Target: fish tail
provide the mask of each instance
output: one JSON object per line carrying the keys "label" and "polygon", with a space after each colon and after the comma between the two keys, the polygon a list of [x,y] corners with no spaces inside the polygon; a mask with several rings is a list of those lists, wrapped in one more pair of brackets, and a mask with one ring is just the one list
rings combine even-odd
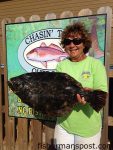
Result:
{"label": "fish tail", "polygon": [[13,89],[14,91],[13,85],[11,81],[7,81],[8,85],[12,91]]}
{"label": "fish tail", "polygon": [[89,103],[94,110],[98,112],[105,106],[107,97],[107,92],[106,92],[99,90],[95,90],[90,92],[89,91],[89,95],[87,99],[86,98],[87,103],[88,101]]}

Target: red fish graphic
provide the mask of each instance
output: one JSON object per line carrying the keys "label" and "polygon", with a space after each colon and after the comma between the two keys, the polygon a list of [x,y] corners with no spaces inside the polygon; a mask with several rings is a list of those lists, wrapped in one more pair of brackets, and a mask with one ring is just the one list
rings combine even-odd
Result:
{"label": "red fish graphic", "polygon": [[45,68],[47,68],[47,62],[50,61],[55,61],[59,62],[60,61],[69,55],[67,53],[62,51],[62,50],[59,46],[52,43],[48,46],[44,43],[46,42],[42,42],[40,46],[41,47],[37,47],[33,49],[29,52],[26,54],[27,59],[30,60],[42,63]]}

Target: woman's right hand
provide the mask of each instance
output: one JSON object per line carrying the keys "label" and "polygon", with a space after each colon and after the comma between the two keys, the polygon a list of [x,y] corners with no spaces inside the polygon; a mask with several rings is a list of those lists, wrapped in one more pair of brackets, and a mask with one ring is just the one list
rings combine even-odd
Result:
{"label": "woman's right hand", "polygon": [[86,104],[85,98],[80,96],[81,95],[77,94],[77,98],[78,102],[84,105]]}

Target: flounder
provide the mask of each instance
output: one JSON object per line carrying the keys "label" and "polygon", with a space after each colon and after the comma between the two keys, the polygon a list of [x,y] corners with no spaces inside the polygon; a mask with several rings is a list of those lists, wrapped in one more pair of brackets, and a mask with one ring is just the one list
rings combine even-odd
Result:
{"label": "flounder", "polygon": [[65,73],[57,72],[33,72],[31,73],[26,73],[16,77],[11,78],[8,82],[8,84],[11,89],[22,101],[24,103],[28,105],[34,109],[36,111],[40,112],[45,115],[48,116],[58,117],[69,114],[72,110],[74,106],[78,103],[77,96],[77,94],[80,94],[91,106],[95,111],[99,112],[102,107],[104,107],[106,100],[107,93],[101,90],[96,90],[86,91],[79,82],[69,75]]}

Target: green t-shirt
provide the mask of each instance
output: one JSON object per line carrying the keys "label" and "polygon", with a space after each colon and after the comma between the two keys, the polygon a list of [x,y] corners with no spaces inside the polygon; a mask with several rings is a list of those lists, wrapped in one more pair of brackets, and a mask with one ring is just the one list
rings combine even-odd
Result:
{"label": "green t-shirt", "polygon": [[[64,72],[68,74],[74,78],[81,83],[83,87],[88,87],[94,89],[100,89],[107,92],[107,80],[106,71],[104,65],[98,60],[92,57],[88,56],[83,60],[79,62],[73,62],[68,59],[66,59],[58,63],[56,70],[59,72]],[[68,116],[62,117],[58,117],[57,119],[57,123],[61,125],[65,130],[70,133],[79,135],[85,137],[89,137],[94,135],[98,133],[101,127],[101,116],[100,112],[98,113],[87,103],[84,105],[77,103],[73,110]]]}

